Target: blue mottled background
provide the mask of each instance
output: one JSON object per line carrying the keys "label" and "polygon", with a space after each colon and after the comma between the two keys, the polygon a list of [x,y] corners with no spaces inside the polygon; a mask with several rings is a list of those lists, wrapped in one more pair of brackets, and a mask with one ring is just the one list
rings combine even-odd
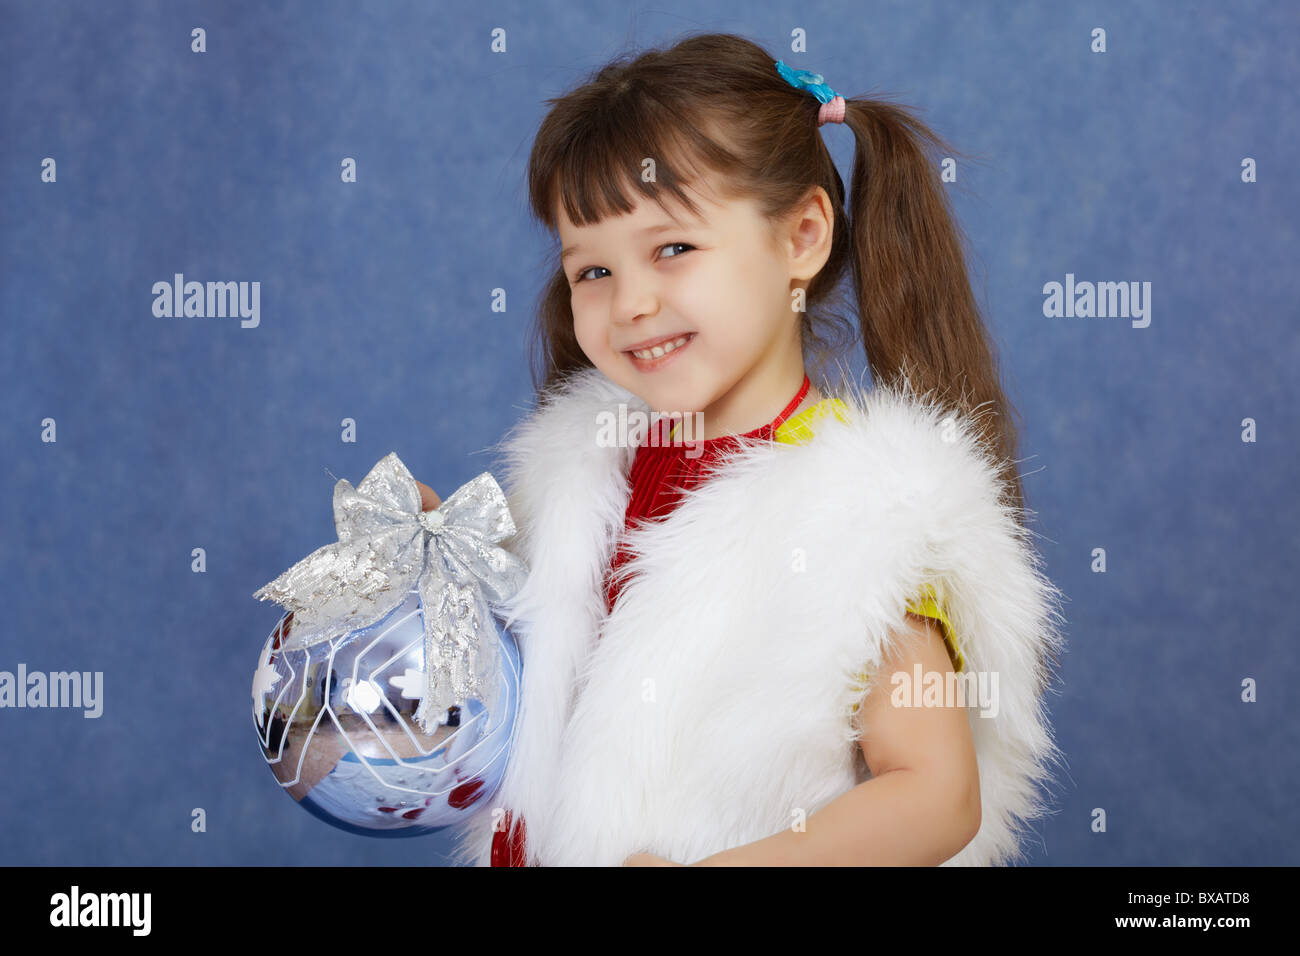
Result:
{"label": "blue mottled background", "polygon": [[[445,495],[493,463],[490,449],[531,403],[525,337],[551,241],[525,211],[524,164],[545,104],[616,53],[711,29],[744,34],[846,93],[894,93],[958,148],[979,155],[951,193],[974,252],[972,282],[993,326],[1011,398],[1024,415],[1023,469],[1049,574],[1068,596],[1070,649],[1049,707],[1070,766],[1029,854],[1036,864],[1300,864],[1296,633],[1289,609],[1297,578],[1297,157],[1298,9],[1294,4],[847,2],[767,3],[529,3],[3,3],[0,54],[2,518],[0,669],[104,671],[104,716],[93,721],[72,710],[0,710],[0,864],[407,864],[443,862],[441,839],[376,840],[332,830],[282,796],[256,745],[248,696],[255,659],[279,612],[250,593],[333,536],[330,473],[356,482],[389,450]],[[192,279],[261,281],[261,321],[153,318],[151,285],[178,272]],[[1151,282],[1152,323],[1043,317],[1043,283],[1077,279]],[[832,126],[823,131],[847,178],[852,134]],[[794,27],[808,30],[808,54],[788,52]],[[359,182],[339,182],[343,156],[357,159]],[[190,52],[192,27],[207,29],[207,53]],[[190,832],[191,808],[206,808],[207,833]],[[58,183],[39,180],[45,156],[58,160]],[[1242,158],[1258,162],[1258,183],[1241,182]],[[356,444],[340,441],[341,419],[359,423]],[[508,53],[489,51],[495,27],[507,30]],[[1107,53],[1089,51],[1094,27],[1107,30]],[[39,440],[44,418],[57,420],[57,444]],[[194,547],[207,549],[207,573],[191,573]],[[1258,681],[1258,702],[1240,702],[1245,677]],[[1095,807],[1107,810],[1107,833],[1090,832]],[[507,312],[491,311],[492,289],[507,289]],[[1089,570],[1095,548],[1107,551],[1107,574]],[[1259,441],[1242,443],[1243,418],[1255,419]]]}

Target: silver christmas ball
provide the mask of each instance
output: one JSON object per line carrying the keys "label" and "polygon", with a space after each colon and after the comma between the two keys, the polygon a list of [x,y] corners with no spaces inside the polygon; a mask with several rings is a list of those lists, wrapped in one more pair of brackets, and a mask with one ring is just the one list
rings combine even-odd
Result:
{"label": "silver christmas ball", "polygon": [[501,677],[480,699],[470,699],[446,710],[435,733],[427,736],[414,718],[424,686],[424,642],[422,606],[418,590],[412,589],[403,603],[377,624],[310,647],[281,650],[292,626],[293,613],[285,614],[265,643],[252,687],[254,721],[265,760],[283,789],[313,815],[345,831],[374,836],[417,836],[456,824],[484,807],[499,788],[509,753],[518,708],[521,668],[516,641],[495,614],[493,633],[480,634],[484,655],[496,641]]}

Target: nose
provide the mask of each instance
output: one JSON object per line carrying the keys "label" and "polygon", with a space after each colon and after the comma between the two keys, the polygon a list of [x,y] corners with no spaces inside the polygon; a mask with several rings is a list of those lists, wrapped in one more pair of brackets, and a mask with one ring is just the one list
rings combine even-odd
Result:
{"label": "nose", "polygon": [[624,269],[619,275],[608,277],[614,284],[614,291],[611,306],[613,321],[617,324],[633,324],[643,317],[656,314],[659,307],[658,292],[651,273],[629,269]]}

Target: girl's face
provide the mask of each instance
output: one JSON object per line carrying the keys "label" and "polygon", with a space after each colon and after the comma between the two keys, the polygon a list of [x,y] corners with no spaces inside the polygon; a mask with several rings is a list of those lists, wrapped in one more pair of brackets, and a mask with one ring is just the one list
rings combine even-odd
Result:
{"label": "girl's face", "polygon": [[[792,292],[817,273],[829,254],[832,212],[817,201],[776,234],[751,200],[720,197],[711,178],[696,193],[703,217],[699,219],[674,203],[671,219],[656,202],[640,197],[634,212],[583,227],[572,225],[561,206],[558,216],[563,268],[569,281],[576,339],[590,361],[609,378],[646,401],[651,410],[671,415],[702,413],[703,433],[689,436],[696,439],[746,432],[771,422],[797,392],[804,374],[797,312],[792,309]],[[642,361],[631,350],[686,337],[688,342],[660,358]]]}

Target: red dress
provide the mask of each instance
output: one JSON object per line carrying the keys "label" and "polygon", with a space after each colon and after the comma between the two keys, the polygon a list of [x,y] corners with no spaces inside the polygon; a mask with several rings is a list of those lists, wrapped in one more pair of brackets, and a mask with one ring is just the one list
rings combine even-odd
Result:
{"label": "red dress", "polygon": [[[712,471],[711,466],[724,451],[735,448],[744,439],[774,440],[776,430],[798,407],[809,390],[810,380],[806,374],[798,393],[773,421],[741,436],[730,435],[702,441],[695,457],[686,456],[687,445],[666,440],[673,424],[667,419],[660,420],[662,438],[658,444],[647,442],[637,450],[629,475],[631,491],[625,518],[625,533],[638,522],[660,520],[672,512],[686,491],[700,484]],[[523,819],[512,824],[511,814],[506,813],[503,829],[494,833],[490,866],[524,866],[526,833]],[[625,580],[615,574],[630,557],[620,542],[606,576],[607,613],[611,611]]]}

